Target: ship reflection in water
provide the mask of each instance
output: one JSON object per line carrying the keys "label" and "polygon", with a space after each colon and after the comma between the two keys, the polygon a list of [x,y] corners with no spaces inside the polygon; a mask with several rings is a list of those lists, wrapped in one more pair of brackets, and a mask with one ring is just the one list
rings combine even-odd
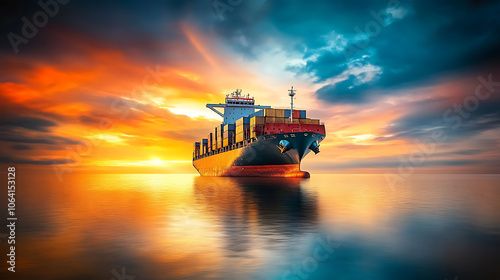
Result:
{"label": "ship reflection in water", "polygon": [[[5,269],[0,272],[0,279],[114,279],[195,279],[478,279],[500,279],[500,252],[500,175],[414,175],[402,186],[391,190],[383,175],[313,175],[310,179],[201,177],[192,175],[68,175],[62,184],[52,174],[30,178],[20,173],[18,181],[18,213],[16,274]],[[6,253],[6,242],[1,242],[0,247]]]}

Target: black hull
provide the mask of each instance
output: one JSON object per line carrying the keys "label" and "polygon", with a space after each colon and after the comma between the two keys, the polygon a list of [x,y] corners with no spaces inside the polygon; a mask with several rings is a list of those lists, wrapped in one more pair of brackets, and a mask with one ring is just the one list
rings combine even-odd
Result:
{"label": "black hull", "polygon": [[[197,159],[192,162],[195,167],[202,176],[279,176],[306,177],[309,173],[300,171],[300,161],[311,152],[310,146],[315,142],[319,143],[324,139],[325,135],[316,133],[306,132],[272,134],[258,137],[257,141],[253,142],[246,146]],[[285,140],[289,142],[287,150],[283,152],[279,147],[282,140]]]}

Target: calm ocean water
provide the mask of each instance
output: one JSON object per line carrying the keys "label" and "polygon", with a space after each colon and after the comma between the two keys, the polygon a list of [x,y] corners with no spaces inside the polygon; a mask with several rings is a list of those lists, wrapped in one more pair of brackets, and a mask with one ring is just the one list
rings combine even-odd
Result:
{"label": "calm ocean water", "polygon": [[[16,273],[7,272],[7,246],[5,238],[0,240],[2,264],[1,279],[136,279],[399,279],[500,279],[500,175],[414,175],[402,186],[391,190],[383,175],[312,175],[311,179],[287,179],[213,178],[190,175],[67,175],[61,184],[53,174],[32,176],[19,172],[17,182],[17,212]],[[2,222],[7,214],[2,210]],[[0,233],[6,233],[5,226]]]}

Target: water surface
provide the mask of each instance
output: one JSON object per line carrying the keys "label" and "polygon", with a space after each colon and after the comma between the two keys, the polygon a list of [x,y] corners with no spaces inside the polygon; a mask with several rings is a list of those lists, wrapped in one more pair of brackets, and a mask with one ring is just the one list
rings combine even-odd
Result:
{"label": "water surface", "polygon": [[[310,179],[215,178],[190,175],[67,175],[61,184],[53,174],[30,176],[20,173],[17,184],[18,198],[17,256],[16,273],[9,273],[4,260],[0,279],[133,279],[184,279],[496,279],[500,279],[500,175],[412,175],[403,186],[391,189],[383,175],[313,175]],[[7,246],[4,238],[0,246],[5,260]],[[0,218],[5,221],[5,212]]]}

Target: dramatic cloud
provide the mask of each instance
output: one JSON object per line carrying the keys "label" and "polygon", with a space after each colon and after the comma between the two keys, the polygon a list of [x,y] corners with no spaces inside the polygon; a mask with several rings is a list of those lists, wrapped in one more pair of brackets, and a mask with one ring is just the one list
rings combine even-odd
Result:
{"label": "dramatic cloud", "polygon": [[28,21],[32,24],[34,14],[43,8],[35,1],[3,1],[0,10],[1,33],[4,39],[0,41],[0,143],[4,149],[0,161],[40,165],[55,163],[90,169],[121,168],[125,166],[153,166],[172,172],[194,172],[190,164],[193,141],[206,137],[220,121],[217,116],[205,108],[205,104],[222,102],[225,94],[238,87],[255,96],[258,104],[288,107],[287,88],[292,84],[299,89],[296,105],[307,110],[309,116],[322,119],[326,124],[328,135],[310,168],[327,172],[338,170],[378,170],[397,167],[400,156],[409,155],[415,148],[415,142],[426,139],[435,131],[446,131],[447,142],[437,144],[436,150],[421,168],[438,168],[443,172],[489,172],[498,171],[500,108],[500,52],[500,3],[496,1],[411,1],[405,0],[353,1],[247,1],[205,1],[157,1],[141,2],[103,1],[72,1],[60,7],[47,23],[18,45],[13,45],[10,34],[25,36]]}
{"label": "dramatic cloud", "polygon": [[[226,38],[233,38],[239,36],[244,38],[249,52],[257,51],[260,45],[267,43],[277,37],[283,40],[281,48],[293,48],[303,53],[304,66],[291,68],[314,77],[318,83],[327,83],[317,91],[318,98],[337,103],[353,103],[366,102],[369,94],[391,94],[391,89],[421,84],[429,84],[441,75],[458,74],[476,71],[479,66],[497,64],[500,59],[498,51],[500,47],[500,24],[497,16],[500,11],[500,3],[493,1],[408,1],[390,0],[388,1],[350,1],[346,2],[324,1],[293,2],[285,1],[268,1],[257,8],[241,11],[238,17],[230,17],[230,24],[224,24],[219,29]],[[366,71],[352,71],[363,67]]]}
{"label": "dramatic cloud", "polygon": [[13,128],[18,127],[44,132],[48,132],[50,127],[56,126],[56,123],[42,118],[29,117],[21,116],[3,116],[3,119],[0,120],[0,128],[4,130]]}

